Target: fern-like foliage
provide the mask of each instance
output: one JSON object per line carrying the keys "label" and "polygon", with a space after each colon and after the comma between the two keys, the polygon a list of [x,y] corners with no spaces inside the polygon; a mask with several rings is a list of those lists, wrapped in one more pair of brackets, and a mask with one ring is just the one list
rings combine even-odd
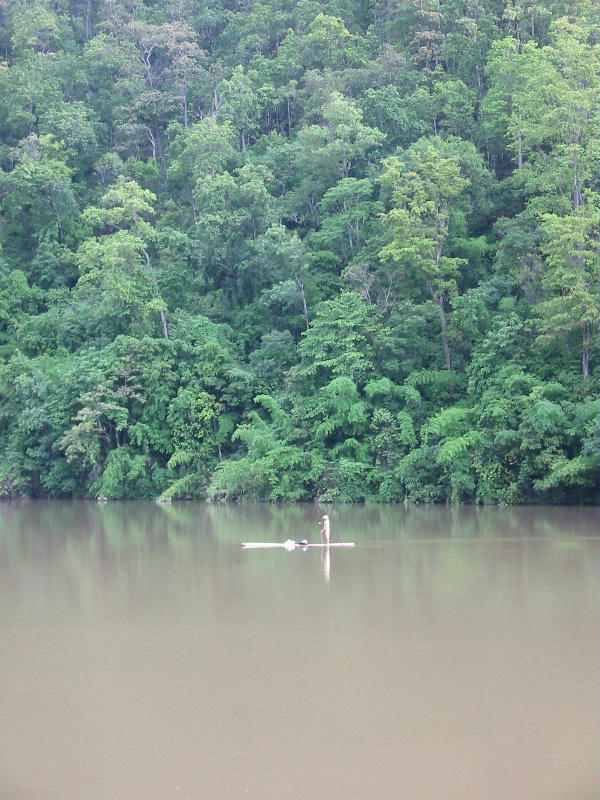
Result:
{"label": "fern-like foliage", "polygon": [[535,488],[542,491],[546,491],[562,487],[570,487],[574,486],[591,487],[598,485],[598,458],[594,455],[580,455],[570,459],[561,459],[555,463],[544,478],[535,481]]}
{"label": "fern-like foliage", "polygon": [[128,447],[120,447],[110,452],[107,457],[103,471],[93,486],[96,495],[108,498],[118,498],[130,493],[131,489],[144,475],[147,471],[147,459],[141,454],[135,453]]}
{"label": "fern-like foliage", "polygon": [[255,397],[254,402],[266,409],[270,414],[274,424],[277,426],[280,431],[288,431],[290,424],[290,417],[283,409],[277,399],[270,395],[263,394]]}
{"label": "fern-like foliage", "polygon": [[473,416],[472,409],[459,406],[452,406],[439,412],[431,418],[422,426],[421,431],[424,441],[429,441],[432,435],[439,437],[455,436],[465,430]]}
{"label": "fern-like foliage", "polygon": [[370,381],[365,385],[364,390],[365,395],[371,400],[378,398],[382,398],[395,397],[401,394],[402,388],[386,377],[384,377],[379,379]]}
{"label": "fern-like foliage", "polygon": [[460,436],[448,439],[440,446],[436,459],[438,463],[445,464],[455,461],[457,457],[476,445],[481,441],[482,435],[480,431],[474,430],[469,430],[468,432]]}

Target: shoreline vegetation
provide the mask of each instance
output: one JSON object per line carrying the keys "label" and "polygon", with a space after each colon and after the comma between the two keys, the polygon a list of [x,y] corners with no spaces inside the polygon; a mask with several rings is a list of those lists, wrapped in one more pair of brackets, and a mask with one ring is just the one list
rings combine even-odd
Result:
{"label": "shoreline vegetation", "polygon": [[83,498],[279,502],[457,504],[597,504],[599,493],[599,221],[597,130],[599,126],[598,2],[433,2],[249,0],[108,1],[9,0],[0,10],[0,498]]}

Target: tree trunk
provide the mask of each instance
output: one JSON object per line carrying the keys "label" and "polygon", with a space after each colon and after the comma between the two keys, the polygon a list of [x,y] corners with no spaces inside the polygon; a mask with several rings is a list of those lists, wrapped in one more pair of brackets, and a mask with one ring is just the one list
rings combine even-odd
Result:
{"label": "tree trunk", "polygon": [[152,156],[154,161],[156,161],[157,152],[156,149],[156,141],[151,129],[147,128],[147,132],[149,140],[151,144],[152,150]]}
{"label": "tree trunk", "polygon": [[435,301],[438,306],[440,317],[443,348],[446,367],[450,372],[451,369],[451,360],[448,340],[446,315],[443,307],[444,301],[443,294],[436,297]]}
{"label": "tree trunk", "polygon": [[158,312],[161,324],[162,331],[165,338],[168,339],[169,335],[168,326],[166,316],[162,310]]}
{"label": "tree trunk", "polygon": [[573,203],[576,210],[583,205],[583,197],[578,174],[578,164],[576,159],[574,167],[575,167],[573,181]]}
{"label": "tree trunk", "polygon": [[163,154],[162,138],[158,121],[155,124],[154,134],[156,143],[157,153],[158,160],[162,160]]}
{"label": "tree trunk", "polygon": [[86,3],[85,12],[85,38],[88,42],[91,38],[92,33],[91,24],[91,0]]}
{"label": "tree trunk", "polygon": [[[143,254],[144,254],[155,291],[157,297],[160,297],[156,276],[153,269],[148,252],[144,249],[142,249]],[[165,338],[169,340],[169,333],[166,315],[161,309],[158,313],[161,324],[162,331]]]}
{"label": "tree trunk", "polygon": [[301,293],[303,314],[305,319],[306,328],[308,331],[310,326],[309,324],[308,311],[305,293],[304,286],[304,282],[301,278],[297,279],[297,284],[299,288]]}
{"label": "tree trunk", "polygon": [[582,370],[584,379],[589,377],[590,340],[590,331],[589,324],[585,323],[582,327],[582,344],[583,348],[582,359]]}

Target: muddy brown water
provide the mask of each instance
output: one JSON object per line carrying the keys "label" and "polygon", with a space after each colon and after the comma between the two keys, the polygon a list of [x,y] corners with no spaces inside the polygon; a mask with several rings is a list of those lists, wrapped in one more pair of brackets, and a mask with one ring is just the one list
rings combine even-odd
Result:
{"label": "muddy brown water", "polygon": [[[598,509],[570,508],[450,508],[174,505],[34,501],[0,504],[0,799],[8,800],[160,800],[164,798],[290,800],[330,798],[370,800],[593,800],[600,792]],[[318,520],[325,511],[332,517],[332,539],[357,542],[352,550],[241,550],[240,541],[318,540]]]}

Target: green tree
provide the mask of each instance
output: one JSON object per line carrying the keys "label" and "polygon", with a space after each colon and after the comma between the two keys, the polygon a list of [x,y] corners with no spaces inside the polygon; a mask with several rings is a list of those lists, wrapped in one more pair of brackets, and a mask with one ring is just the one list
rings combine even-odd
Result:
{"label": "green tree", "polygon": [[171,162],[167,171],[171,192],[174,196],[184,197],[190,205],[195,222],[198,216],[194,195],[194,191],[198,183],[209,176],[214,176],[236,165],[237,158],[234,143],[235,134],[230,124],[219,124],[209,116],[184,131],[174,140]]}
{"label": "green tree", "polygon": [[260,101],[249,77],[244,71],[243,67],[238,65],[234,69],[230,79],[221,81],[215,92],[215,96],[218,100],[218,107],[214,112],[214,117],[229,123],[238,131],[241,149],[245,150],[251,136],[255,134],[258,127],[258,118],[261,110]]}
{"label": "green tree", "polygon": [[362,120],[362,113],[355,103],[338,92],[333,92],[320,109],[322,123],[304,126],[299,132],[295,140],[287,147],[293,167],[291,176],[293,183],[286,198],[289,216],[297,219],[306,217],[314,224],[318,223],[318,213],[317,208],[320,197],[341,178],[347,178],[357,163],[369,157],[369,153],[383,142],[384,135],[376,129],[365,125]]}
{"label": "green tree", "polygon": [[392,231],[392,240],[379,252],[382,262],[393,262],[399,270],[411,272],[424,282],[429,294],[439,310],[444,358],[447,369],[452,369],[447,327],[446,301],[457,291],[457,279],[460,268],[466,260],[445,253],[453,212],[459,199],[466,189],[467,180],[461,173],[460,165],[456,157],[445,155],[441,144],[434,139],[427,139],[410,148],[403,157],[392,157],[386,160],[381,179],[383,185],[389,188],[393,205],[386,218]]}
{"label": "green tree", "polygon": [[577,330],[581,332],[582,373],[584,378],[588,378],[590,373],[590,356],[596,340],[600,313],[598,307],[597,287],[600,276],[599,268],[598,228],[600,223],[600,213],[589,205],[578,208],[578,213],[564,216],[544,214],[541,223],[542,240],[541,250],[545,257],[546,269],[542,278],[542,285],[550,296],[538,304],[542,341],[551,341]]}
{"label": "green tree", "polygon": [[300,362],[290,373],[290,379],[298,388],[303,387],[302,395],[311,391],[312,387],[320,388],[336,377],[348,377],[361,386],[374,375],[374,341],[377,334],[377,315],[373,313],[373,308],[354,292],[343,292],[338,297],[320,304],[309,330],[304,333],[298,348]]}
{"label": "green tree", "polygon": [[102,197],[100,207],[90,206],[82,214],[82,221],[98,231],[99,235],[82,242],[78,252],[78,259],[81,275],[76,290],[81,293],[92,292],[98,295],[100,311],[114,318],[122,315],[132,322],[136,320],[144,324],[147,313],[156,312],[160,320],[162,332],[165,338],[169,336],[165,305],[160,295],[154,269],[148,249],[154,237],[154,230],[147,218],[154,215],[153,203],[156,198],[150,191],[143,190],[136,182],[120,177]]}
{"label": "green tree", "polygon": [[12,170],[0,174],[3,218],[2,238],[6,252],[21,263],[29,261],[45,241],[54,240],[60,245],[73,243],[77,227],[77,202],[72,181],[72,170],[65,162],[61,148],[50,134],[40,136],[33,133],[19,144],[13,154],[15,163]]}
{"label": "green tree", "polygon": [[365,238],[365,226],[368,220],[376,216],[384,208],[379,202],[372,200],[374,184],[368,178],[359,179],[347,177],[341,180],[326,192],[319,204],[321,219],[321,228],[310,236],[310,241],[320,248],[337,250],[346,264],[360,250]]}

